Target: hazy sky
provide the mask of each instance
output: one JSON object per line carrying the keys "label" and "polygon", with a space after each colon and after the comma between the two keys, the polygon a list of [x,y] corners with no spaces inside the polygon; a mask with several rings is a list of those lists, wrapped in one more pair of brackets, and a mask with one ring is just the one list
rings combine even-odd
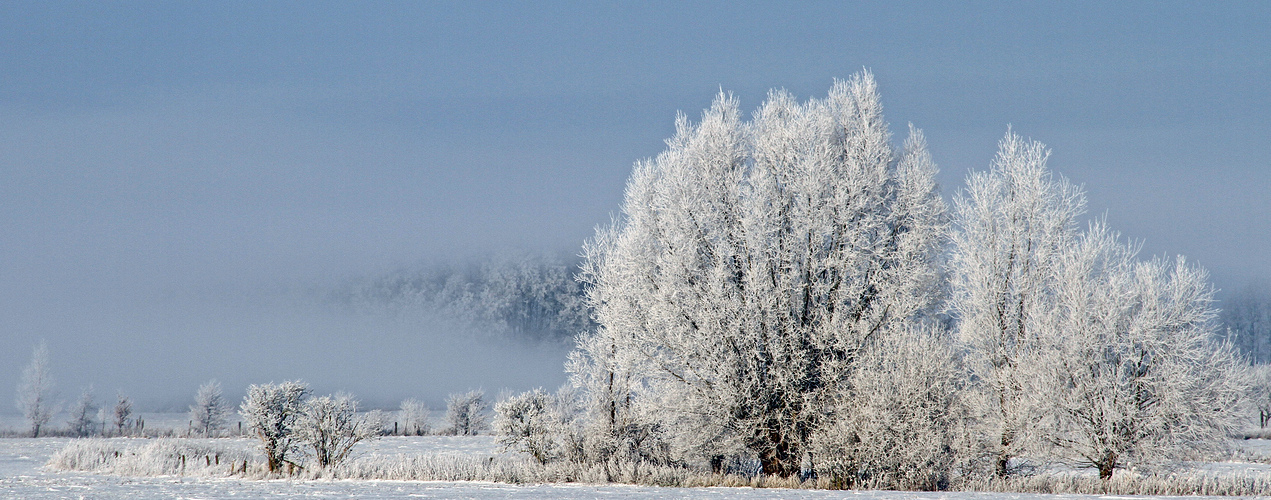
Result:
{"label": "hazy sky", "polygon": [[218,377],[236,394],[245,383],[304,377],[321,390],[347,389],[381,401],[480,387],[559,385],[563,350],[539,349],[531,355],[452,340],[434,320],[409,325],[334,315],[289,303],[284,290],[316,287],[401,266],[511,248],[571,252],[618,208],[632,161],[661,152],[678,110],[696,117],[722,87],[753,110],[769,88],[784,87],[802,98],[823,96],[834,80],[868,67],[880,83],[887,118],[898,135],[909,122],[924,129],[950,196],[969,170],[986,168],[1007,125],[1054,148],[1050,167],[1088,189],[1091,209],[1153,254],[1184,254],[1210,269],[1219,288],[1232,289],[1271,270],[1271,3],[902,3],[584,3],[46,2],[0,2],[0,344],[0,412],[11,411],[12,389],[37,339],[48,339],[62,398],[71,399],[90,382],[103,398],[121,389],[154,406],[183,403],[206,378]]}

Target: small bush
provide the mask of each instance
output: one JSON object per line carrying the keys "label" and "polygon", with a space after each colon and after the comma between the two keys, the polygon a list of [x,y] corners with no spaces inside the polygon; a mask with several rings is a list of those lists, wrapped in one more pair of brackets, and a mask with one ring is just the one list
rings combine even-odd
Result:
{"label": "small bush", "polygon": [[270,384],[251,385],[240,409],[240,413],[246,426],[261,442],[262,449],[267,459],[267,468],[269,472],[280,472],[284,464],[296,465],[288,460],[288,456],[295,448],[294,432],[297,420],[300,416],[302,403],[309,393],[308,387],[305,383],[288,381],[281,384]]}
{"label": "small bush", "polygon": [[357,402],[350,395],[341,393],[334,396],[324,396],[310,399],[304,402],[295,424],[295,434],[296,440],[306,446],[319,468],[325,469],[342,462],[349,457],[354,446],[360,442],[378,437],[383,425],[383,415],[378,411],[357,415]]}
{"label": "small bush", "polygon": [[484,391],[475,390],[462,394],[452,394],[447,399],[447,411],[446,418],[449,426],[446,430],[446,434],[459,435],[475,435],[489,426],[488,405],[484,398]]}
{"label": "small bush", "polygon": [[422,436],[428,434],[430,430],[429,409],[424,403],[416,399],[412,398],[404,400],[401,404],[401,408],[400,415],[403,427],[402,433],[408,435]]}

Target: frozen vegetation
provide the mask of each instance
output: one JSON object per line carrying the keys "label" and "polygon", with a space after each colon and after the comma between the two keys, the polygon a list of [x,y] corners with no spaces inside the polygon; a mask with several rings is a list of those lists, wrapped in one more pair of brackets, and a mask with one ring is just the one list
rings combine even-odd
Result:
{"label": "frozen vegetation", "polygon": [[620,218],[586,246],[582,277],[599,327],[583,335],[568,367],[581,391],[571,423],[542,432],[567,448],[580,441],[578,462],[636,461],[726,472],[728,464],[754,459],[762,474],[846,488],[936,489],[1021,484],[1052,463],[1095,471],[1102,481],[1132,471],[1165,470],[1176,462],[1217,456],[1242,419],[1250,390],[1250,371],[1230,344],[1217,341],[1216,310],[1206,272],[1182,259],[1146,259],[1098,219],[1083,229],[1078,222],[1086,207],[1083,190],[1048,171],[1046,146],[1008,131],[987,171],[972,173],[949,211],[934,186],[935,167],[921,132],[911,127],[901,145],[893,145],[873,78],[867,72],[836,84],[827,98],[799,103],[786,92],[774,91],[747,122],[733,97],[721,94],[696,124],[681,116],[666,152],[635,165]]}
{"label": "frozen vegetation", "polygon": [[[816,489],[923,491],[1165,495],[1271,495],[1271,460],[1260,440],[1232,440],[1246,431],[1254,414],[1263,430],[1271,423],[1271,373],[1262,365],[1267,307],[1255,298],[1241,299],[1223,331],[1207,272],[1182,258],[1146,257],[1099,218],[1085,224],[1085,192],[1047,168],[1048,149],[1008,129],[987,171],[973,172],[950,206],[941,198],[923,132],[911,126],[899,145],[893,142],[873,76],[866,72],[835,84],[827,97],[800,102],[784,91],[773,91],[748,121],[735,98],[722,92],[696,124],[681,115],[665,152],[635,165],[619,216],[586,244],[577,281],[562,263],[529,258],[395,276],[354,285],[335,298],[353,307],[452,312],[495,331],[546,339],[579,334],[566,368],[572,381],[555,392],[540,389],[487,401],[481,390],[450,396],[443,422],[431,423],[426,405],[406,399],[392,421],[382,412],[360,412],[352,395],[313,396],[302,382],[254,384],[239,409],[247,439],[78,440],[51,454],[49,470],[147,477],[197,478],[196,484],[269,489],[251,481],[285,479],[288,488],[345,487],[344,493],[432,487],[417,481],[478,482],[446,485],[468,495],[820,497]],[[226,405],[211,382],[198,390],[187,435],[215,436],[224,429]],[[47,353],[37,349],[23,387],[20,408],[47,408]],[[121,393],[114,410],[118,436],[133,432],[129,399]],[[793,490],[684,490],[602,486],[614,483],[667,488],[731,486]],[[593,485],[505,490],[484,483]],[[48,423],[44,410],[26,412],[34,436]],[[73,429],[83,429],[91,400],[77,406]]]}
{"label": "frozen vegetation", "polygon": [[[493,436],[386,437],[365,445],[351,462],[333,471],[275,479],[263,469],[263,458],[251,440],[231,438],[141,439],[116,438],[79,440],[62,438],[0,440],[0,489],[11,498],[61,498],[68,494],[92,497],[170,498],[174,496],[208,498],[258,498],[279,496],[371,497],[560,498],[841,498],[841,493],[811,490],[815,483],[798,484],[799,489],[779,488],[791,484],[749,476],[716,476],[657,468],[647,471],[613,470],[609,473],[639,475],[634,485],[614,485],[578,467],[543,467],[522,454],[503,453]],[[977,489],[1059,493],[1068,495],[1121,494],[1160,495],[1195,494],[1266,494],[1271,491],[1270,446],[1259,439],[1241,443],[1237,460],[1207,464],[1192,464],[1193,468],[1157,478],[1125,473],[1110,481],[1098,480],[1097,475],[1069,470],[1031,476],[1013,481],[975,485]],[[854,496],[868,498],[997,498],[985,493],[858,491]],[[690,485],[766,486],[762,488],[683,488]],[[1045,498],[1039,495],[1011,493],[1008,498]],[[234,460],[248,460],[246,473]]]}

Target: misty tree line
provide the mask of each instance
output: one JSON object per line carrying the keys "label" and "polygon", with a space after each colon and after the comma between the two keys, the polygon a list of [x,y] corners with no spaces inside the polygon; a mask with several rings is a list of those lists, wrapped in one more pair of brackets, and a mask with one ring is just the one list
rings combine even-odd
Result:
{"label": "misty tree line", "polygon": [[437,265],[418,270],[401,271],[377,278],[361,280],[347,285],[329,296],[331,301],[362,312],[397,314],[412,312],[434,313],[463,322],[475,330],[521,338],[567,341],[579,333],[593,328],[582,285],[573,278],[578,262],[540,254],[505,254],[483,260],[457,264]]}
{"label": "misty tree line", "polygon": [[1264,364],[1271,362],[1271,285],[1265,280],[1251,283],[1238,290],[1222,303],[1221,319],[1226,330],[1219,332],[1224,335],[1255,363]]}
{"label": "misty tree line", "polygon": [[641,462],[707,467],[719,473],[749,462],[767,476],[828,478],[833,485],[932,488],[970,477],[1007,477],[1038,463],[1059,462],[1096,469],[1107,480],[1117,469],[1146,467],[1220,448],[1247,416],[1239,412],[1254,392],[1247,363],[1221,333],[1208,274],[1182,259],[1140,258],[1138,244],[1126,242],[1101,220],[1079,227],[1086,208],[1083,191],[1046,169],[1046,147],[1008,131],[988,171],[972,173],[950,210],[933,181],[936,170],[921,131],[911,128],[903,144],[893,146],[873,77],[866,72],[835,84],[827,98],[800,103],[785,91],[773,91],[749,121],[743,119],[735,99],[722,93],[696,124],[681,115],[665,152],[637,164],[628,183],[621,218],[586,245],[581,277],[597,326],[581,336],[567,366],[574,386],[552,395],[538,390],[511,398],[496,407],[496,425],[509,448],[521,449],[540,461]]}
{"label": "misty tree line", "polygon": [[[90,386],[83,390],[80,396],[68,410],[70,418],[66,426],[66,434],[77,437],[86,437],[92,435],[114,435],[121,436],[144,432],[145,422],[140,416],[135,415],[131,398],[123,392],[118,392],[113,407],[98,406],[92,387]],[[32,438],[48,433],[48,428],[53,416],[63,409],[62,403],[54,399],[53,392],[55,382],[49,367],[49,354],[47,345],[41,341],[33,351],[31,361],[24,367],[17,389],[15,404],[30,427]]]}

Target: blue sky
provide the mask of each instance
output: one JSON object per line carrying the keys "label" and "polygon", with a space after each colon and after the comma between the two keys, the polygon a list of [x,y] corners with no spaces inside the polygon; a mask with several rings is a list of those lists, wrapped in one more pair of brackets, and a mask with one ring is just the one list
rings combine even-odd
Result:
{"label": "blue sky", "polygon": [[[1053,147],[1051,168],[1088,188],[1091,212],[1144,244],[1146,254],[1183,254],[1209,268],[1223,290],[1271,276],[1271,92],[1271,4],[1250,2],[991,3],[635,3],[7,2],[0,5],[0,318],[0,341],[15,347],[0,355],[1,400],[37,338],[48,338],[67,394],[94,380],[99,390],[184,395],[210,375],[226,379],[230,354],[190,364],[192,373],[163,385],[158,373],[198,356],[188,339],[211,332],[233,345],[303,333],[266,333],[273,320],[188,320],[263,289],[320,283],[416,263],[512,248],[571,252],[617,209],[632,161],[659,153],[679,110],[695,117],[719,89],[733,92],[752,110],[770,88],[785,88],[804,98],[824,95],[832,81],[867,67],[876,74],[894,132],[911,122],[927,132],[946,194],[955,193],[968,170],[985,168],[1007,126]],[[245,377],[316,376],[233,367]],[[560,383],[564,376],[535,375],[529,385]],[[365,392],[377,382],[367,376],[347,387]],[[315,347],[310,357],[328,359],[335,354]],[[336,338],[343,327],[313,327]]]}

